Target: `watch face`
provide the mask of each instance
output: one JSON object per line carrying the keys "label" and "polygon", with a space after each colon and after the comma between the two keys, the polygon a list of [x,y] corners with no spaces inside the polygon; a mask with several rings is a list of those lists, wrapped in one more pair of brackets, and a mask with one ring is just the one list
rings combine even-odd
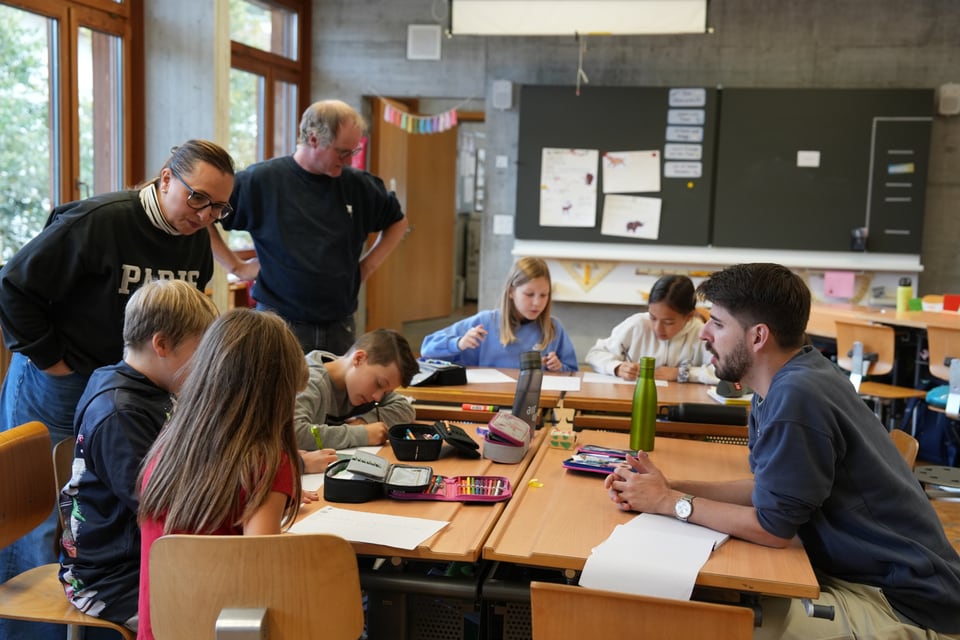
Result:
{"label": "watch face", "polygon": [[690,501],[686,499],[680,499],[675,504],[675,513],[677,518],[685,520],[692,514],[692,505]]}

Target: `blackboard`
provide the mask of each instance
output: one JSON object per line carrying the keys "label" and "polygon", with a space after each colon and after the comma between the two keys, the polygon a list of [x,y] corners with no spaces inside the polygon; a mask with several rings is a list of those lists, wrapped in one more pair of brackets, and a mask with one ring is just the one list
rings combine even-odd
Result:
{"label": "blackboard", "polygon": [[933,90],[868,89],[723,89],[721,93],[712,244],[724,247],[835,251],[852,251],[854,228],[868,227],[865,249],[872,252],[920,254],[933,102]]}
{"label": "blackboard", "polygon": [[[717,90],[713,89],[693,89],[704,96],[703,110],[701,172],[700,178],[661,178],[661,192],[627,194],[661,198],[659,237],[655,240],[638,239],[600,234],[603,208],[603,169],[598,167],[597,202],[597,224],[592,227],[541,226],[540,221],[540,197],[542,150],[546,148],[571,149],[594,149],[601,153],[641,150],[665,150],[672,88],[610,87],[585,86],[578,97],[573,87],[559,86],[525,85],[520,88],[520,113],[518,151],[517,205],[515,223],[515,236],[520,239],[704,246],[710,242],[710,218],[716,131]],[[674,96],[685,88],[674,89]],[[674,110],[684,110],[679,104]]]}

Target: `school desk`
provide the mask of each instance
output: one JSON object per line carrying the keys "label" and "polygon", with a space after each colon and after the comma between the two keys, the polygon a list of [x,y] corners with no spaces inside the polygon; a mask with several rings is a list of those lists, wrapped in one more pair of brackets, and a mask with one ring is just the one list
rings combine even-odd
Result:
{"label": "school desk", "polygon": [[[602,429],[620,431],[629,431],[634,391],[634,385],[599,382],[582,382],[580,391],[567,391],[563,398],[563,408],[574,409],[573,423],[574,429]],[[656,386],[659,407],[685,403],[719,404],[707,394],[709,386],[697,383],[680,383],[672,381],[665,386]],[[657,432],[743,438],[747,436],[747,426],[658,421]]]}
{"label": "school desk", "polygon": [[[498,370],[515,380],[511,382],[483,383],[470,383],[463,385],[439,386],[421,386],[401,387],[396,392],[414,399],[417,418],[426,420],[441,419],[487,422],[498,409],[511,409],[516,391],[516,380],[519,375],[519,369],[502,368]],[[540,395],[540,410],[550,410],[556,408],[560,401],[563,392],[543,390]],[[463,404],[494,408],[490,410],[484,409],[473,410],[463,408]]]}
{"label": "school desk", "polygon": [[931,502],[941,521],[948,539],[956,551],[960,554],[960,501],[954,498],[948,499],[933,499]]}
{"label": "school desk", "polygon": [[[617,525],[625,523],[637,514],[621,512],[609,499],[601,475],[564,470],[561,463],[571,452],[544,446],[537,454],[503,514],[483,548],[483,558],[524,565],[553,568],[574,572],[582,570],[591,550],[606,539]],[[799,540],[784,549],[775,549],[732,538],[711,554],[698,575],[696,585],[788,597],[817,598],[819,587],[808,558]],[[658,437],[650,457],[669,479],[731,480],[750,477],[746,447]],[[587,430],[581,433],[580,443],[622,448],[627,447],[627,434]]]}
{"label": "school desk", "polygon": [[[323,499],[321,488],[319,501],[305,505],[301,508],[299,520],[325,506],[389,515],[423,518],[450,522],[447,526],[412,550],[364,543],[352,543],[358,555],[381,557],[444,561],[476,562],[480,559],[482,545],[505,508],[507,502],[465,504],[460,502],[405,500],[382,498],[359,504],[328,502]],[[482,475],[502,476],[508,478],[514,490],[545,437],[545,430],[537,430],[525,459],[516,464],[499,464],[484,458],[469,459],[456,456],[449,445],[445,445],[439,460],[425,462],[402,462],[402,464],[425,465],[432,467],[434,473],[445,476]],[[398,462],[390,446],[386,443],[378,454],[392,463]],[[482,447],[482,438],[476,435],[476,424],[457,423],[473,436]]]}
{"label": "school desk", "polygon": [[929,311],[899,311],[886,307],[873,307],[845,304],[812,304],[806,332],[812,335],[832,339],[836,338],[835,320],[840,319],[850,321],[871,322],[890,325],[907,329],[924,331],[930,325],[960,328],[960,313]]}

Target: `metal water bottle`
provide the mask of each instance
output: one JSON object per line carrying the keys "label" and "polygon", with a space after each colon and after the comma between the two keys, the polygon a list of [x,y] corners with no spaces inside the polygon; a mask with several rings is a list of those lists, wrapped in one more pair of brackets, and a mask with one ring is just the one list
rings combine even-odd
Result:
{"label": "metal water bottle", "polygon": [[651,357],[641,357],[639,364],[639,373],[633,399],[630,432],[630,448],[635,450],[652,451],[654,446],[658,405],[656,387],[654,378],[655,358]]}
{"label": "metal water bottle", "polygon": [[520,371],[512,411],[513,415],[522,419],[530,425],[531,433],[536,429],[542,380],[542,362],[540,352],[535,351],[521,353],[520,360]]}

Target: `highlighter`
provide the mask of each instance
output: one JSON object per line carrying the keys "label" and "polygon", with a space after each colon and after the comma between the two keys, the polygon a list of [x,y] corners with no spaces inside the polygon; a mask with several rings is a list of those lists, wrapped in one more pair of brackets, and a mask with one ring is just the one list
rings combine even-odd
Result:
{"label": "highlighter", "polygon": [[317,425],[311,425],[310,431],[313,436],[318,450],[323,449],[323,442]]}

